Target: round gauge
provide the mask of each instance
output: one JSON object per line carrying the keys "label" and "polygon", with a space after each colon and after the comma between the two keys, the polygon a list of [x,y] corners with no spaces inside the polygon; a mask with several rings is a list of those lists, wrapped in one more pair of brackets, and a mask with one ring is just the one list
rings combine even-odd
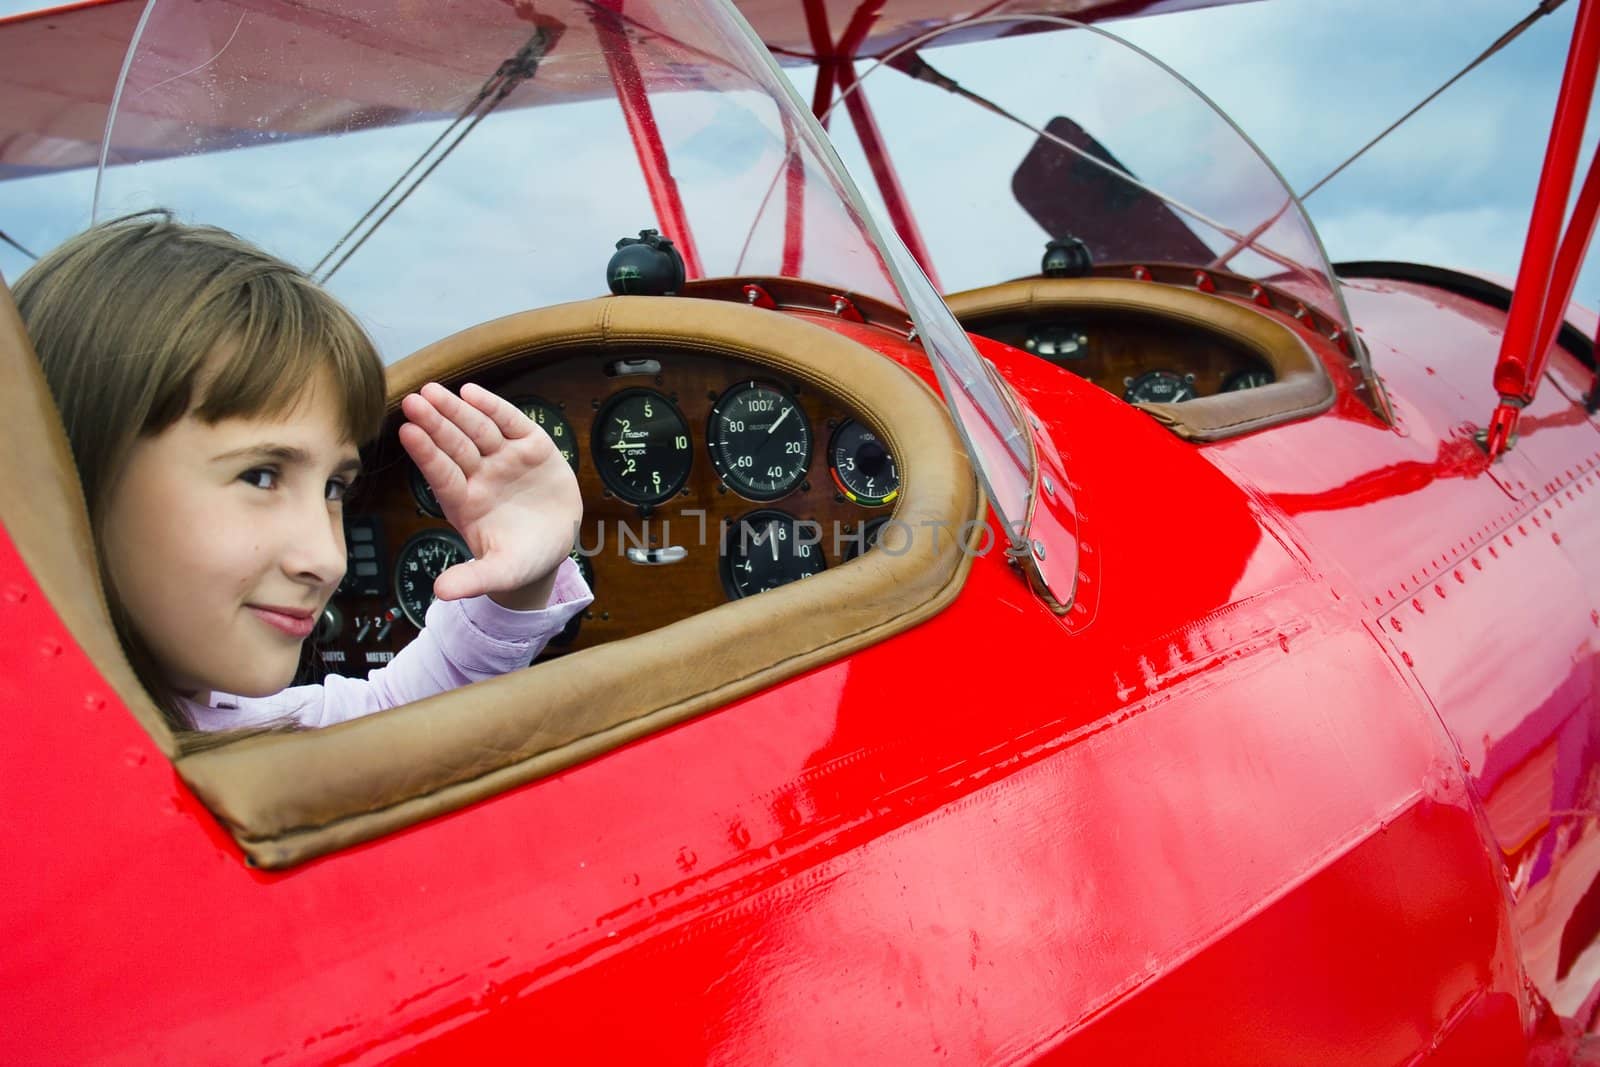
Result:
{"label": "round gauge", "polygon": [[1193,375],[1180,375],[1171,371],[1157,370],[1148,372],[1137,377],[1125,379],[1125,401],[1132,403],[1177,403],[1196,398]]}
{"label": "round gauge", "polygon": [[790,492],[803,479],[810,462],[812,435],[810,422],[794,398],[778,386],[752,381],[731,387],[716,402],[709,418],[707,434],[708,446],[714,465],[727,485],[742,496],[759,501],[774,500]]}
{"label": "round gauge", "polygon": [[442,511],[432,490],[419,468],[410,463],[409,468],[410,487],[414,498],[421,512],[431,517],[443,518]]}
{"label": "round gauge", "polygon": [[686,481],[693,460],[688,427],[680,412],[666,396],[649,389],[630,389],[616,395],[598,412],[592,442],[593,457],[604,483],[621,498],[637,505],[654,505],[671,497]]}
{"label": "round gauge", "polygon": [[830,471],[840,491],[851,501],[868,506],[880,506],[890,503],[898,494],[899,484],[895,461],[875,433],[856,420],[848,420],[835,431],[829,445]]}
{"label": "round gauge", "polygon": [[1275,379],[1271,372],[1263,369],[1249,369],[1236,372],[1224,380],[1221,388],[1223,392],[1232,392],[1255,388],[1273,383]]}
{"label": "round gauge", "polygon": [[859,538],[853,538],[844,544],[843,558],[847,561],[855,558],[864,552],[876,547],[878,538],[885,524],[889,521],[889,517],[885,516],[866,521],[858,530]]}
{"label": "round gauge", "polygon": [[803,525],[792,516],[780,510],[766,509],[750,513],[724,530],[724,544],[721,562],[724,585],[730,597],[739,598],[774,589],[790,582],[814,576],[825,568],[819,527],[814,524]]}
{"label": "round gauge", "polygon": [[559,406],[537,398],[525,397],[514,401],[515,405],[548,435],[575,473],[579,466],[579,455],[577,439],[572,427],[562,414]]}
{"label": "round gauge", "polygon": [[416,534],[405,543],[398,555],[394,578],[396,600],[407,619],[418,628],[422,628],[426,613],[434,598],[433,581],[449,567],[473,558],[464,541],[451,529],[429,529]]}

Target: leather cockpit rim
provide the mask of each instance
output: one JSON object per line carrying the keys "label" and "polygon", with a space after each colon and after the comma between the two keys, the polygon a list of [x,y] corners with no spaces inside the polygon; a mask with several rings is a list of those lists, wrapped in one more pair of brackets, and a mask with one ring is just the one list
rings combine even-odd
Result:
{"label": "leather cockpit rim", "polygon": [[1148,281],[1100,277],[1081,278],[1027,278],[955,294],[946,301],[965,329],[984,335],[986,325],[1001,317],[1045,313],[1146,315],[1200,330],[1246,348],[1272,367],[1275,382],[1251,389],[1198,398],[1182,403],[1137,404],[1180,437],[1197,442],[1216,441],[1317,414],[1332,408],[1338,394],[1331,377],[1304,338],[1288,325],[1248,305],[1211,294]]}
{"label": "leather cockpit rim", "polygon": [[[323,730],[261,736],[177,759],[178,772],[229,828],[240,845],[260,867],[286,867],[455,809],[567,767],[891,636],[933,615],[957,595],[971,564],[971,550],[949,538],[910,538],[905,553],[875,552],[809,580],[695,615],[648,634],[584,650],[543,665]],[[987,514],[981,491],[943,403],[908,371],[823,327],[782,314],[717,301],[627,296],[525,312],[463,331],[390,368],[391,400],[429,380],[457,381],[516,360],[590,347],[658,346],[670,350],[716,352],[758,362],[831,391],[874,417],[900,463],[902,489],[895,513],[912,530],[931,522],[955,530]]]}

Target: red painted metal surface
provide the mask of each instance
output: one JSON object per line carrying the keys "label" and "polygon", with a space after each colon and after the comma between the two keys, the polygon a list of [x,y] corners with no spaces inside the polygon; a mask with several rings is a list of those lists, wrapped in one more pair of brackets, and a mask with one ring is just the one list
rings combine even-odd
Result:
{"label": "red painted metal surface", "polygon": [[1591,243],[1597,218],[1600,214],[1600,150],[1593,156],[1557,254],[1549,291],[1544,302],[1539,330],[1532,351],[1539,360],[1538,370],[1542,371],[1544,364],[1543,355],[1554,342],[1573,297],[1581,267]]}
{"label": "red painted metal surface", "polygon": [[603,52],[652,203],[663,234],[672,240],[684,260],[686,279],[691,280],[703,276],[704,272],[687,215],[654,114],[653,106],[632,53],[632,47],[619,18],[625,0],[600,0],[592,14],[599,38],[604,44]]}
{"label": "red painted metal surface", "polygon": [[[1600,572],[1595,553],[1600,436],[1579,405],[1556,388],[1542,391],[1523,413],[1520,445],[1491,469],[1470,440],[1493,395],[1471,353],[1489,347],[1506,318],[1495,310],[1434,290],[1402,283],[1358,283],[1347,292],[1401,416],[1397,433],[1326,419],[1239,441],[1212,454],[1280,508],[1344,594],[1362,605],[1375,630],[1422,685],[1456,744],[1496,848],[1528,977],[1562,1014],[1576,1013],[1600,977],[1590,946],[1600,926],[1586,900],[1600,871],[1594,820],[1597,786],[1593,739]],[[1552,371],[1570,380],[1583,374],[1569,354],[1551,350]],[[1376,443],[1389,458],[1381,466],[1362,458]],[[1383,340],[1405,338],[1403,349]]]}
{"label": "red painted metal surface", "polygon": [[[1570,302],[1573,284],[1594,226],[1597,190],[1586,188],[1565,240],[1561,236],[1586,121],[1600,65],[1600,0],[1581,0],[1514,294],[1493,378],[1499,397],[1487,430],[1486,450],[1491,457],[1501,456],[1516,431],[1521,411],[1536,390],[1542,369],[1540,341],[1554,325],[1546,305],[1563,308]],[[1558,267],[1558,246],[1569,253]]]}
{"label": "red painted metal surface", "polygon": [[786,112],[782,115],[787,152],[784,180],[785,192],[784,238],[781,260],[781,275],[788,277],[804,277],[803,266],[805,219],[805,169],[803,160],[797,149],[794,129],[788,116]]}
{"label": "red painted metal surface", "polygon": [[[1047,612],[997,551],[981,557],[952,607],[905,634],[578,767],[396,835],[276,875],[250,870],[74,648],[6,542],[0,544],[0,692],[13,712],[4,803],[2,1059],[8,1062],[456,1062],[536,1054],[556,1060],[681,1062],[990,1061],[1265,1063],[1520,1062],[1536,1049],[1566,1063],[1576,1036],[1554,1045],[1544,1000],[1568,1014],[1597,981],[1589,890],[1600,867],[1594,811],[1593,678],[1600,584],[1600,434],[1558,389],[1531,406],[1517,457],[1529,486],[1507,493],[1460,442],[1491,392],[1483,372],[1504,315],[1421,287],[1363,282],[1351,296],[1402,419],[1384,428],[1355,397],[1335,349],[1318,343],[1342,390],[1328,414],[1205,449],[1184,443],[1120,400],[1019,351],[983,344],[1047,434],[1080,524],[1079,612]],[[919,351],[872,326],[813,316],[927,376]]]}
{"label": "red painted metal surface", "polygon": [[816,59],[816,80],[812,101],[812,113],[823,127],[827,128],[828,112],[833,100],[834,82],[834,48],[828,24],[825,0],[803,0],[802,6],[813,55]]}

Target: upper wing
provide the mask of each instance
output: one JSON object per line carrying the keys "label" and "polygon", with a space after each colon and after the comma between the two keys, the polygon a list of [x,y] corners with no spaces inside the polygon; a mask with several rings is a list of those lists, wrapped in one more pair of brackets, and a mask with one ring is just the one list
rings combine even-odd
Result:
{"label": "upper wing", "polygon": [[[146,4],[139,0],[90,0],[0,21],[0,180],[93,165],[98,159],[107,114],[129,44]],[[263,73],[262,93],[281,95],[283,106],[264,108],[255,100],[248,122],[219,115],[204,135],[204,148],[219,149],[251,144],[265,136],[312,136],[332,128],[348,128],[353,114],[375,126],[416,117],[416,86],[407,85],[404,111],[387,95],[396,56],[406,55],[408,73],[433,65],[450,70],[453,55],[473,52],[445,42],[409,41],[364,24],[357,68],[340,70],[351,87],[346,107],[334,115],[324,109],[312,113],[293,106],[299,90],[284,73],[315,69],[320,42],[338,41],[342,61],[350,55],[349,22],[312,13],[290,25],[259,16],[251,0],[210,0],[192,16],[213,34],[218,24],[236,25],[240,47],[294,48],[301,62]],[[781,63],[806,64],[829,59],[874,57],[927,30],[978,14],[1055,14],[1086,22],[1151,15],[1243,2],[1239,0],[907,0],[736,0],[737,6]],[[564,61],[540,72],[536,83],[504,105],[514,107],[610,89],[610,78],[594,79],[580,53],[556,49]],[[170,139],[152,135],[141,148],[138,100],[123,100],[113,162],[133,162],[165,155]],[[565,5],[518,0],[475,0],[498,14],[509,4],[534,22],[553,21],[549,13]],[[470,36],[474,28],[471,3],[460,4],[459,33]],[[438,114],[455,113],[462,101],[439,99]],[[273,128],[263,129],[258,120],[265,109],[279,116]],[[612,0],[604,6],[630,12],[622,3]]]}

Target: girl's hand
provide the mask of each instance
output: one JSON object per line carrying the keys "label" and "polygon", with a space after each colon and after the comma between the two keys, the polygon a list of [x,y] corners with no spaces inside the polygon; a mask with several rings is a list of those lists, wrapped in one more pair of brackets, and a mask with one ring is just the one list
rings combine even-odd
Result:
{"label": "girl's hand", "polygon": [[445,601],[487,594],[500,605],[517,610],[534,610],[548,605],[557,567],[571,552],[583,510],[575,474],[545,432],[508,401],[474,384],[462,386],[459,397],[435,382],[404,398],[401,407],[408,420],[399,430],[400,441],[431,486],[444,515],[465,540],[475,559],[445,569],[434,582],[434,594]]}

